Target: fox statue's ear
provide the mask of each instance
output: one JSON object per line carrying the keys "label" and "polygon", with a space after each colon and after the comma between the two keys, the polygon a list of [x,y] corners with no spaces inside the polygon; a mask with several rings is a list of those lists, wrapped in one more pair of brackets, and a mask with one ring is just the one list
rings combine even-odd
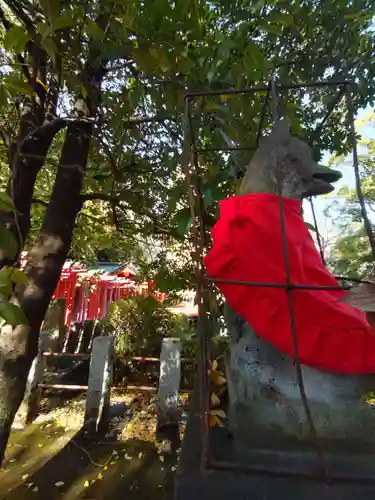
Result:
{"label": "fox statue's ear", "polygon": [[280,119],[275,122],[272,128],[271,135],[270,133],[270,138],[272,138],[272,141],[280,145],[288,145],[290,141],[291,137],[291,126],[289,120],[285,119]]}

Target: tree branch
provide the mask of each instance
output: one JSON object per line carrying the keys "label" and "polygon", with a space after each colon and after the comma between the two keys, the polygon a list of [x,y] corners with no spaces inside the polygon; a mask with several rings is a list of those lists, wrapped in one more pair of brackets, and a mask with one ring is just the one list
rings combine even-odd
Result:
{"label": "tree branch", "polygon": [[119,194],[110,194],[97,192],[93,192],[93,193],[82,194],[81,196],[81,200],[82,200],[84,204],[86,201],[93,201],[97,200],[104,201],[112,203],[121,201],[121,195]]}
{"label": "tree branch", "polygon": [[48,207],[49,203],[45,201],[40,199],[34,198],[32,198],[32,204],[40,205],[44,207]]}

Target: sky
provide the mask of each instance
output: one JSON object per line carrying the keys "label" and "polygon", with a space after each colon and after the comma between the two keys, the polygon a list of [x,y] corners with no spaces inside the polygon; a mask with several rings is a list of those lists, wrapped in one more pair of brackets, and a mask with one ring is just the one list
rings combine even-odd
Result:
{"label": "sky", "polygon": [[[326,218],[323,212],[332,202],[334,198],[337,198],[337,193],[342,187],[347,186],[352,190],[355,186],[354,170],[350,154],[344,163],[337,164],[334,168],[341,171],[343,175],[342,179],[335,184],[335,191],[326,197],[318,197],[314,198],[314,206],[319,230],[322,234],[323,237],[325,232],[327,236],[334,236],[334,228],[331,220]],[[368,106],[360,111],[356,118],[356,132],[360,134],[363,138],[375,139],[375,127],[368,124],[364,125],[363,118],[370,113],[375,111],[372,107]],[[313,223],[313,219],[310,204],[305,201],[304,204],[304,217],[307,222]],[[320,164],[327,165],[328,161],[331,156],[331,152],[326,152]]]}

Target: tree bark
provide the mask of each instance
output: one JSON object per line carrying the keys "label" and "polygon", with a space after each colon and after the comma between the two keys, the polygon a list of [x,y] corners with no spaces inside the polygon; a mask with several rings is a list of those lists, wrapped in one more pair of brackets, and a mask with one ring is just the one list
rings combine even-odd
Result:
{"label": "tree bark", "polygon": [[28,325],[20,325],[14,328],[4,327],[0,337],[0,462],[3,458],[13,421],[24,394],[29,369],[38,350],[39,331],[52,296],[60,277],[63,266],[69,252],[76,218],[82,206],[81,192],[83,185],[93,126],[92,118],[96,116],[100,94],[100,86],[104,73],[102,66],[94,70],[87,64],[84,77],[87,83],[87,100],[78,99],[74,115],[80,117],[83,121],[71,122],[68,126],[52,194],[45,215],[44,223],[37,241],[30,253],[26,270],[28,277],[28,285],[22,290],[18,288],[15,295],[28,321]]}
{"label": "tree bark", "polygon": [[[34,188],[37,176],[43,166],[54,136],[65,124],[53,119],[58,97],[58,87],[51,95],[48,108],[44,110],[44,101],[25,103],[23,112],[20,121],[19,131],[16,141],[9,145],[9,162],[10,170],[9,189],[16,211],[2,214],[2,219],[8,229],[12,232],[18,247],[17,254],[12,258],[6,256],[0,247],[0,268],[5,265],[12,265],[17,262],[22,251],[30,228],[30,214]],[[48,122],[57,123],[52,126],[45,126]]]}

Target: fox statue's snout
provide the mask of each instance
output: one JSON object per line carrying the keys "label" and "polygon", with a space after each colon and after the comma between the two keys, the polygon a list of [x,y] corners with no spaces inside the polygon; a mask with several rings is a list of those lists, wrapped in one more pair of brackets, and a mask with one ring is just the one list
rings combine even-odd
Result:
{"label": "fox statue's snout", "polygon": [[299,139],[292,136],[289,123],[285,120],[279,120],[273,127],[270,135],[262,139],[259,146],[247,168],[240,190],[239,194],[256,193],[274,193],[281,192],[284,197],[301,199],[311,196],[327,194],[334,190],[333,183],[339,180],[342,176],[339,171],[320,165],[314,161],[310,146]]}

